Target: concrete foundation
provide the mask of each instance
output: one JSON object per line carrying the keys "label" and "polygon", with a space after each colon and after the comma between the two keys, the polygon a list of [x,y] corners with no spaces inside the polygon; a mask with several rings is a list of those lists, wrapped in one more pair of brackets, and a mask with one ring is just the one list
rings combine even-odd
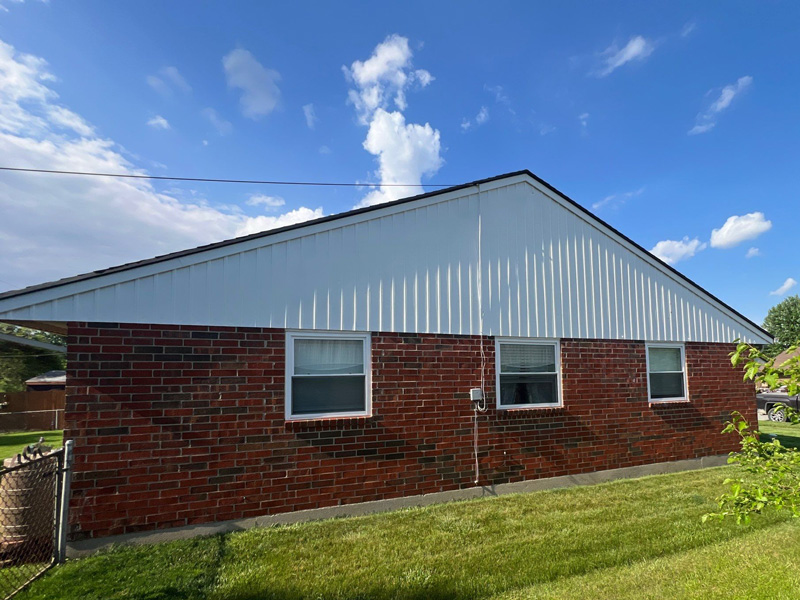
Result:
{"label": "concrete foundation", "polygon": [[360,516],[410,507],[424,506],[451,501],[471,499],[603,483],[615,480],[671,473],[726,465],[728,455],[719,455],[700,458],[613,469],[594,472],[456,490],[406,497],[359,503],[211,523],[84,540],[68,544],[67,557],[75,558],[91,554],[112,545],[127,544],[150,544],[237,531],[257,527],[275,526],[322,519]]}

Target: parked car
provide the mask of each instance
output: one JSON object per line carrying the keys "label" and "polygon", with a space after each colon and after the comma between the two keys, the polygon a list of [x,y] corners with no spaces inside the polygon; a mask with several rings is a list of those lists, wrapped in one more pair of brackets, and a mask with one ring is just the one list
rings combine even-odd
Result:
{"label": "parked car", "polygon": [[765,411],[770,421],[785,422],[787,419],[786,411],[778,405],[784,405],[799,410],[800,395],[789,396],[787,393],[773,392],[765,392],[756,395],[757,401],[757,408]]}

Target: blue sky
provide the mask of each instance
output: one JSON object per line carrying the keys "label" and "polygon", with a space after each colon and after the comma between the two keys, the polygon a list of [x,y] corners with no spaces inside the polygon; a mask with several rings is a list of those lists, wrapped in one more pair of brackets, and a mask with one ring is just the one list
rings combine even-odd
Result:
{"label": "blue sky", "polygon": [[[800,6],[795,3],[476,3],[405,2],[403,7],[373,3],[51,2],[0,0],[0,165],[180,176],[321,181],[457,184],[527,167],[642,245],[652,249],[704,287],[759,323],[775,302],[797,291],[800,267],[796,258],[800,122]],[[10,289],[415,193],[419,188],[310,188],[143,182],[0,173],[0,289]]]}

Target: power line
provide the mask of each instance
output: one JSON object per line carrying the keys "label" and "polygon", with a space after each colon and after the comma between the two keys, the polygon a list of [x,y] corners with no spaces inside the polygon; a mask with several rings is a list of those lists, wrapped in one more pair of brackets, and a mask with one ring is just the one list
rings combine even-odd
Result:
{"label": "power line", "polygon": [[88,172],[60,170],[8,167],[0,167],[0,171],[20,172],[29,173],[108,177],[172,181],[218,183],[253,184],[264,185],[305,186],[348,187],[428,187],[441,188],[452,187],[458,184],[411,184],[389,183],[385,184],[379,183],[314,182],[263,180],[227,179],[162,176],[134,174]]}

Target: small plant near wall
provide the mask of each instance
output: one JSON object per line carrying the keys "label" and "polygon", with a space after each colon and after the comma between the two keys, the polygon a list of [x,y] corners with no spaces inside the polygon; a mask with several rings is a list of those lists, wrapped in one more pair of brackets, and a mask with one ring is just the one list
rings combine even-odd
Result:
{"label": "small plant near wall", "polygon": [[[783,446],[778,438],[762,440],[758,430],[754,430],[740,413],[734,411],[731,421],[726,423],[723,433],[739,434],[741,449],[729,456],[729,463],[740,465],[746,473],[740,477],[726,479],[724,483],[730,490],[719,497],[719,512],[703,515],[703,521],[712,518],[735,518],[737,523],[747,524],[753,515],[769,510],[787,510],[795,517],[800,517],[800,450]],[[789,395],[796,395],[800,389],[800,354],[775,366],[775,357],[769,357],[757,348],[745,343],[739,343],[731,356],[731,362],[734,367],[742,367],[744,371],[744,380],[762,384],[773,390],[785,386]],[[781,405],[786,414],[787,422],[796,425],[800,424],[800,414],[789,406]],[[789,352],[795,352],[799,346],[791,346]]]}

